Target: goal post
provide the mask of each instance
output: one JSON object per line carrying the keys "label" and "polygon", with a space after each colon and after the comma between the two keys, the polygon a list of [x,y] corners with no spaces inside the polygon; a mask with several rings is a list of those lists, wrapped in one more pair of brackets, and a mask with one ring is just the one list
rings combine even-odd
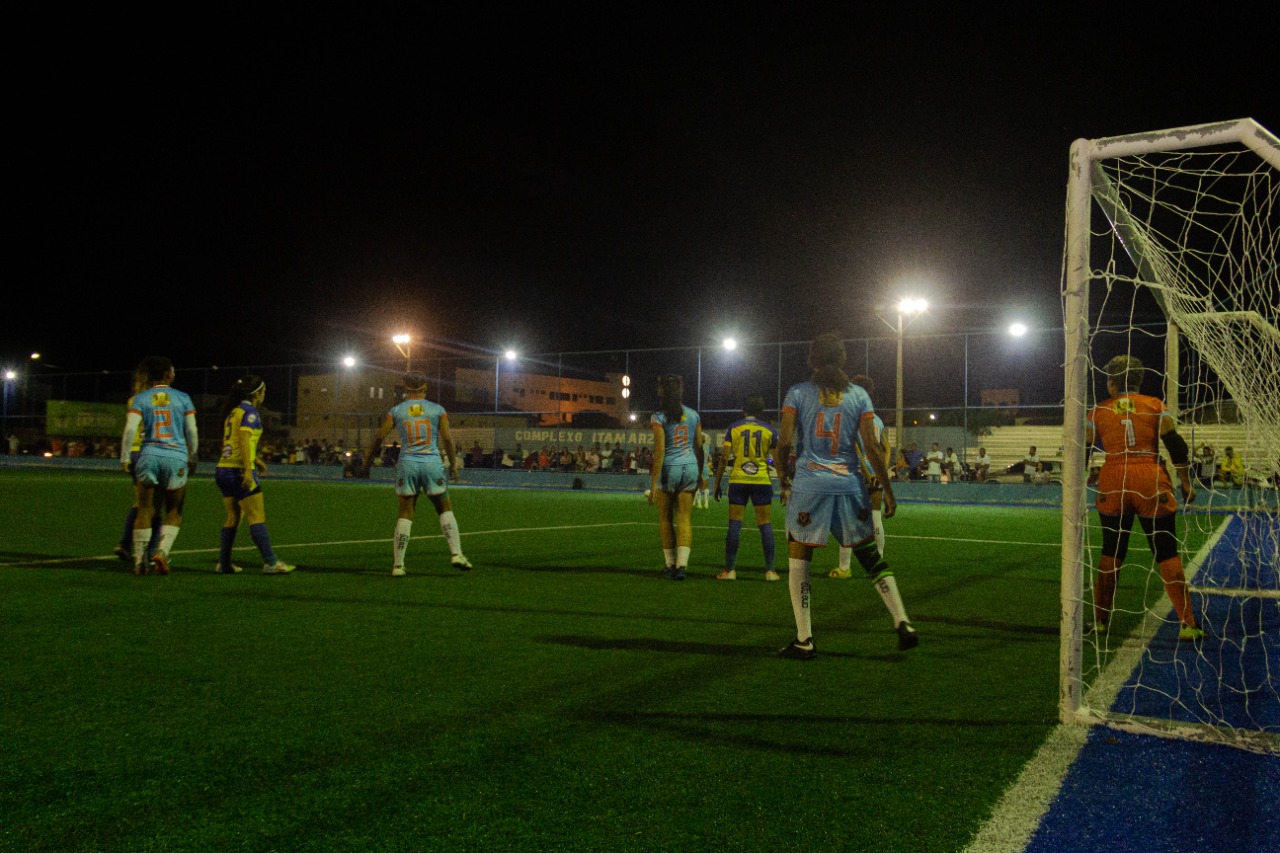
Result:
{"label": "goal post", "polygon": [[[1169,736],[1209,740],[1280,754],[1280,524],[1276,523],[1280,476],[1280,323],[1280,140],[1252,119],[1239,120],[1075,142],[1070,150],[1062,287],[1065,335],[1060,667],[1060,718],[1067,723],[1099,723]],[[1178,623],[1137,524],[1121,571],[1115,618],[1107,631],[1086,635],[1100,534],[1086,471],[1085,423],[1091,406],[1105,397],[1101,366],[1113,355],[1138,355],[1148,371],[1142,392],[1161,396],[1194,453],[1221,454],[1226,443],[1244,460],[1245,475],[1222,483],[1210,478],[1198,503],[1178,510],[1180,553],[1207,636],[1200,642],[1178,642]]]}

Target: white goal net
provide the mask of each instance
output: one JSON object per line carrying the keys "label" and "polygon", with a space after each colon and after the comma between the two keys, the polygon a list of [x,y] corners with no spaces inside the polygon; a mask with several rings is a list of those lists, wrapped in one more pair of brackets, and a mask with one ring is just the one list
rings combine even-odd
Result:
{"label": "white goal net", "polygon": [[[1280,445],[1280,142],[1253,120],[1243,120],[1077,142],[1071,147],[1063,289],[1066,342],[1060,710],[1064,722],[1098,723],[1157,734],[1213,741],[1280,754],[1280,525],[1277,521]],[[1190,452],[1196,499],[1180,503],[1174,528],[1194,616],[1203,638],[1193,636],[1169,597],[1182,598],[1171,578],[1168,545],[1158,559],[1137,518],[1123,558],[1106,563],[1110,606],[1095,611],[1104,546],[1094,487],[1101,451],[1087,461],[1086,424],[1091,408],[1109,397],[1104,365],[1118,355],[1137,357],[1144,367],[1139,393],[1162,398]],[[1161,446],[1177,494],[1178,478]]]}

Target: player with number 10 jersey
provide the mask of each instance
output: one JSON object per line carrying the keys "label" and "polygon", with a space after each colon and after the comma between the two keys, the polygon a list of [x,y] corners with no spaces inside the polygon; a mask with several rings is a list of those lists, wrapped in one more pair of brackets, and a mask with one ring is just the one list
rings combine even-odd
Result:
{"label": "player with number 10 jersey", "polygon": [[445,409],[437,403],[423,399],[407,399],[390,409],[387,417],[397,431],[401,448],[398,464],[397,481],[397,494],[412,495],[424,490],[429,495],[437,495],[446,491],[446,475],[438,442],[441,424],[447,417]]}

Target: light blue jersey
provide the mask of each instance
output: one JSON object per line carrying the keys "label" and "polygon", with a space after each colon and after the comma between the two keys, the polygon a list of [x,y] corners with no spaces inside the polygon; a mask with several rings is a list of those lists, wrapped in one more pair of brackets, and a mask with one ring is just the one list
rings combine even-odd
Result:
{"label": "light blue jersey", "polygon": [[669,422],[666,414],[660,410],[653,413],[650,424],[659,424],[663,428],[665,449],[663,461],[664,467],[680,464],[691,464],[697,467],[696,450],[694,444],[697,428],[700,422],[700,417],[694,410],[683,405],[681,418],[676,422]]}
{"label": "light blue jersey", "polygon": [[141,452],[156,456],[186,460],[188,456],[186,417],[195,413],[193,402],[186,393],[165,385],[159,385],[135,394],[129,404],[129,412],[141,415]]}
{"label": "light blue jersey", "polygon": [[785,396],[782,412],[794,412],[796,417],[795,430],[796,462],[793,488],[798,492],[821,494],[862,494],[864,490],[859,461],[859,426],[863,418],[875,417],[870,397],[862,387],[850,384],[841,392],[823,392],[815,382],[807,381],[791,387]]}
{"label": "light blue jersey", "polygon": [[447,416],[444,408],[438,404],[424,399],[409,399],[393,407],[388,414],[398,432],[401,449],[401,458],[407,455],[420,457],[431,456],[440,457],[441,453],[437,442],[441,420]]}
{"label": "light blue jersey", "polygon": [[[873,415],[875,443],[879,446],[882,458],[888,461],[888,450],[887,441],[882,420],[878,415]],[[866,449],[862,441],[861,435],[859,432],[858,440],[862,470],[867,483],[872,484],[876,477],[875,473],[869,462]]]}

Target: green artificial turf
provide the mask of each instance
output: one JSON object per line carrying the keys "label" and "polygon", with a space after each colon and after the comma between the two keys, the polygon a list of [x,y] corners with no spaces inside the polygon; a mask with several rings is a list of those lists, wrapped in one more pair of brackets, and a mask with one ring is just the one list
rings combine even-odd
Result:
{"label": "green artificial turf", "polygon": [[888,556],[922,643],[901,654],[887,612],[867,580],[829,580],[834,547],[815,560],[813,600],[817,660],[795,663],[773,654],[795,634],[787,583],[762,582],[759,539],[750,520],[744,525],[736,583],[719,582],[727,509],[695,510],[695,539],[689,581],[663,581],[655,512],[638,494],[455,488],[451,496],[473,572],[453,570],[430,505],[422,501],[402,580],[389,577],[395,499],[389,483],[266,481],[268,522],[278,556],[301,567],[288,576],[264,576],[245,530],[240,531],[239,576],[214,575],[222,503],[210,480],[193,480],[170,577],[134,577],[112,556],[132,493],[122,475],[4,470],[0,482],[6,525],[0,563],[0,848],[15,850],[845,850],[936,851],[961,849],[1056,721],[1060,513],[1054,510],[904,505],[889,525]]}

